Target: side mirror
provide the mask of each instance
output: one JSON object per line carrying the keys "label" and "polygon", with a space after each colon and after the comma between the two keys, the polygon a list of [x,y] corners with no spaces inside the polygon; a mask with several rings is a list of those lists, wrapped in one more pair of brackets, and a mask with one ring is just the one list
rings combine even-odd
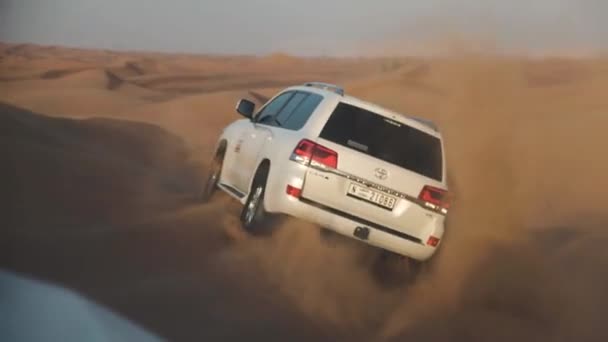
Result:
{"label": "side mirror", "polygon": [[254,103],[250,101],[245,99],[241,99],[237,104],[236,109],[237,112],[242,115],[246,117],[251,119],[254,113],[255,105]]}

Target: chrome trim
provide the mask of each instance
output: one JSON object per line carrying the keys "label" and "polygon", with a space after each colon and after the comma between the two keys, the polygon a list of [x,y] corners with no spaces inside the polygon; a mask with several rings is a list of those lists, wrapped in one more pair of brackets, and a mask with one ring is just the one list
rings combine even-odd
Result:
{"label": "chrome trim", "polygon": [[240,199],[244,198],[246,195],[246,194],[231,186],[223,183],[218,183],[218,186],[227,191],[231,194]]}
{"label": "chrome trim", "polygon": [[359,177],[340,170],[322,166],[314,165],[311,163],[309,167],[318,171],[331,173],[348,179],[349,180],[365,185],[365,186],[385,193],[394,196],[407,200],[416,204],[423,208],[443,215],[447,215],[447,209],[435,205],[419,199],[419,198],[403,193]]}
{"label": "chrome trim", "polygon": [[322,210],[335,214],[362,225],[368,228],[375,229],[410,241],[419,244],[424,245],[423,241],[419,238],[409,234],[400,231],[365,219],[351,214],[322,204],[303,197],[299,197],[301,202],[315,207]]}

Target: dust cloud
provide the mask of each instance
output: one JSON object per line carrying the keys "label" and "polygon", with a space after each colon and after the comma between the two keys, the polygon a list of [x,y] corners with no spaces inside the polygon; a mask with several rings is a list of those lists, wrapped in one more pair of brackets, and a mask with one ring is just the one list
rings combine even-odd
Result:
{"label": "dust cloud", "polygon": [[606,287],[608,278],[602,270],[608,259],[601,246],[608,236],[604,231],[607,217],[601,199],[608,184],[604,177],[608,164],[600,143],[603,130],[608,126],[608,118],[600,113],[608,107],[599,90],[607,85],[603,75],[591,69],[598,62],[558,60],[534,62],[470,56],[467,60],[446,63],[438,70],[447,94],[439,119],[446,140],[451,179],[457,198],[450,213],[447,239],[435,268],[426,278],[410,290],[401,310],[390,319],[385,332],[391,335],[443,340],[605,340],[607,332],[598,319],[608,303],[602,289]]}
{"label": "dust cloud", "polygon": [[[257,241],[245,250],[256,256],[264,274],[277,284],[284,294],[313,317],[353,329],[376,330],[375,338],[395,338],[411,340],[557,340],[606,340],[608,333],[601,322],[608,304],[606,269],[608,254],[602,247],[608,236],[604,230],[608,217],[603,206],[608,164],[601,141],[608,122],[603,110],[608,109],[608,103],[600,91],[608,86],[607,74],[594,71],[594,67],[606,61],[593,61],[505,59],[493,56],[466,55],[462,57],[419,62],[381,80],[375,79],[372,94],[367,96],[365,84],[358,84],[359,96],[371,98],[384,90],[404,92],[402,103],[391,103],[393,108],[408,113],[408,97],[417,97],[412,103],[428,102],[428,110],[439,123],[445,137],[451,188],[456,198],[449,215],[446,239],[434,264],[411,287],[385,288],[369,277],[370,253],[354,246],[329,246],[319,241],[317,230],[292,221],[285,223],[271,241]],[[411,80],[412,69],[423,70]],[[430,95],[427,88],[439,89]]]}

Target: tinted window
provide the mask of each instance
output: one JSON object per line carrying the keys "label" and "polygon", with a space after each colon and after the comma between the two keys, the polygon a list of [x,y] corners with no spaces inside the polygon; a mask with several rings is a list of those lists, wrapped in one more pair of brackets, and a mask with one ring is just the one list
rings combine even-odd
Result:
{"label": "tinted window", "polygon": [[287,120],[304,99],[309,95],[302,92],[297,92],[289,101],[283,108],[277,116],[277,120],[279,125],[283,126],[286,124]]}
{"label": "tinted window", "polygon": [[399,123],[369,111],[350,105],[341,103],[336,108],[321,133],[321,137],[344,146],[437,180],[442,181],[442,156],[441,143],[439,139],[429,134],[404,124]]}
{"label": "tinted window", "polygon": [[302,128],[306,123],[311,115],[317,107],[324,97],[316,94],[309,94],[295,109],[287,119],[287,120],[283,125],[283,127],[294,130],[298,130]]}
{"label": "tinted window", "polygon": [[280,95],[273,100],[269,104],[265,106],[257,116],[256,120],[257,122],[270,124],[274,121],[273,117],[284,107],[293,94],[293,92],[288,92]]}

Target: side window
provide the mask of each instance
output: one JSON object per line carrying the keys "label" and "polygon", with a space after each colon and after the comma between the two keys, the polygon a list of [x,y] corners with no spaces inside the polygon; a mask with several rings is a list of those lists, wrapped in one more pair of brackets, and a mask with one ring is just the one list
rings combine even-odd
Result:
{"label": "side window", "polygon": [[271,124],[274,122],[274,118],[285,105],[295,92],[287,92],[280,95],[273,100],[268,104],[257,114],[256,118],[256,122],[264,124]]}
{"label": "side window", "polygon": [[319,95],[315,94],[308,94],[308,96],[302,101],[299,104],[287,119],[286,123],[282,123],[282,127],[294,130],[298,130],[302,128],[306,123],[311,115],[315,110],[323,99],[323,97]]}
{"label": "side window", "polygon": [[309,94],[302,92],[296,92],[295,94],[283,108],[279,113],[276,118],[277,122],[281,127],[285,126],[288,119],[294,111],[300,104]]}

